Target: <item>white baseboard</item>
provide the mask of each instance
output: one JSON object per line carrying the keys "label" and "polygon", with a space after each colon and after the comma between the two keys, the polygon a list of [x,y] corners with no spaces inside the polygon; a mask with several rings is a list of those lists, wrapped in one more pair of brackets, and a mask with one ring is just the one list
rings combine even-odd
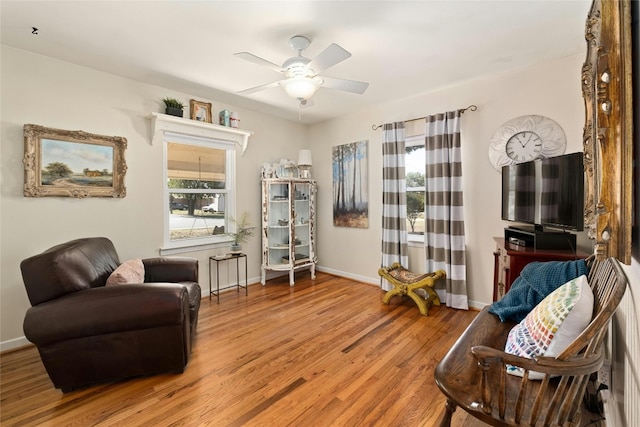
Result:
{"label": "white baseboard", "polygon": [[475,310],[481,311],[483,308],[491,304],[488,304],[476,301],[470,300],[468,300],[468,303],[469,307]]}
{"label": "white baseboard", "polygon": [[0,353],[21,347],[28,346],[33,344],[26,339],[27,338],[23,336],[17,338],[5,341],[0,342]]}
{"label": "white baseboard", "polygon": [[[201,289],[201,297],[203,298],[209,296],[209,283],[207,282],[205,283],[200,283]],[[228,291],[237,289],[235,283],[225,284],[225,288],[220,290],[221,294]],[[253,278],[249,278],[247,282],[247,287],[255,284],[260,283],[260,277]],[[245,282],[242,278],[240,284],[244,287]],[[213,286],[212,291],[216,289]]]}
{"label": "white baseboard", "polygon": [[370,284],[380,285],[380,278],[372,278],[364,276],[357,275],[350,273],[342,271],[332,269],[320,266],[318,266],[315,268],[319,271],[338,276]]}
{"label": "white baseboard", "polygon": [[[319,266],[317,266],[317,270],[338,276],[343,277],[362,282],[375,285],[380,285],[380,278],[374,278],[352,274],[352,273],[345,272],[328,268]],[[469,307],[475,310],[482,310],[488,304],[476,301],[468,300]]]}

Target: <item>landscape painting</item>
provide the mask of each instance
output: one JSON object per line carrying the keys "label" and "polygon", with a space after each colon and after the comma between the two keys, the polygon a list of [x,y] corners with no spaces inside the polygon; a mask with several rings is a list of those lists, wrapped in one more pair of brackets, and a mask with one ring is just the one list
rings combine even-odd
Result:
{"label": "landscape painting", "polygon": [[41,184],[67,187],[80,186],[113,187],[113,147],[56,140],[42,139],[42,159]]}
{"label": "landscape painting", "polygon": [[333,221],[335,226],[358,228],[369,228],[368,210],[368,142],[366,140],[332,147],[333,201]]}
{"label": "landscape painting", "polygon": [[69,197],[124,197],[126,193],[124,185],[124,175],[126,171],[126,164],[124,158],[124,150],[126,146],[126,139],[121,137],[111,137],[91,134],[80,131],[67,131],[34,125],[24,125],[25,147],[25,180],[24,195],[28,197],[54,196]]}

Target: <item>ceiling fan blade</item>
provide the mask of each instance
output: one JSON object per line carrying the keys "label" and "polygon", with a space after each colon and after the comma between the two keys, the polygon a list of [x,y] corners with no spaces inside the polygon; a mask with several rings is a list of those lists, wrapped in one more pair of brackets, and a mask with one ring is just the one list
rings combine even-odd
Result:
{"label": "ceiling fan blade", "polygon": [[278,81],[271,83],[262,85],[236,92],[238,94],[242,94],[246,95],[255,93],[265,89],[270,89],[268,88],[276,87],[279,85],[279,81]]}
{"label": "ceiling fan blade", "polygon": [[276,64],[259,57],[248,52],[238,52],[233,55],[258,65],[266,67],[270,69],[279,73],[282,73],[283,71],[282,67]]}
{"label": "ceiling fan blade", "polygon": [[322,87],[346,91],[358,94],[363,94],[369,86],[369,83],[357,81],[336,78],[330,77],[322,76],[320,77],[323,81]]}
{"label": "ceiling fan blade", "polygon": [[308,67],[312,69],[317,75],[328,68],[351,57],[351,54],[340,46],[334,43],[332,43],[309,63]]}

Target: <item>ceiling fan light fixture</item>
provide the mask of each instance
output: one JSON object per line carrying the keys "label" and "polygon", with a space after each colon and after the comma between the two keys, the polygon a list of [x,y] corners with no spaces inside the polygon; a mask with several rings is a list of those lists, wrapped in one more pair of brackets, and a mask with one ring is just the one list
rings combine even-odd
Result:
{"label": "ceiling fan light fixture", "polygon": [[288,77],[299,76],[312,76],[314,75],[313,71],[306,66],[310,63],[310,59],[299,56],[288,59],[283,65],[282,68],[284,70]]}
{"label": "ceiling fan light fixture", "polygon": [[290,47],[296,51],[297,55],[286,60],[282,66],[261,58],[248,52],[239,52],[233,55],[248,61],[268,68],[284,75],[284,79],[237,92],[241,94],[251,94],[266,89],[281,86],[288,96],[297,100],[299,107],[299,116],[302,116],[302,109],[313,105],[313,96],[321,86],[331,89],[335,89],[362,95],[370,84],[364,82],[328,77],[320,77],[323,71],[349,58],[351,54],[339,45],[332,43],[313,59],[304,57],[303,53],[311,42],[307,37],[298,35],[290,39]]}
{"label": "ceiling fan light fixture", "polygon": [[322,80],[318,78],[306,77],[293,77],[282,81],[281,80],[280,84],[289,97],[300,100],[305,100],[311,98],[320,87]]}

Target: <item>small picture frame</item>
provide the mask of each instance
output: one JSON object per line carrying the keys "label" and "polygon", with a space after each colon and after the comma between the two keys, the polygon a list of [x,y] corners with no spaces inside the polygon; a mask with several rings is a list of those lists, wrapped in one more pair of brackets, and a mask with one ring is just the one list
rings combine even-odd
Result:
{"label": "small picture frame", "polygon": [[190,118],[193,120],[209,123],[212,123],[212,104],[199,101],[192,99],[190,101]]}

